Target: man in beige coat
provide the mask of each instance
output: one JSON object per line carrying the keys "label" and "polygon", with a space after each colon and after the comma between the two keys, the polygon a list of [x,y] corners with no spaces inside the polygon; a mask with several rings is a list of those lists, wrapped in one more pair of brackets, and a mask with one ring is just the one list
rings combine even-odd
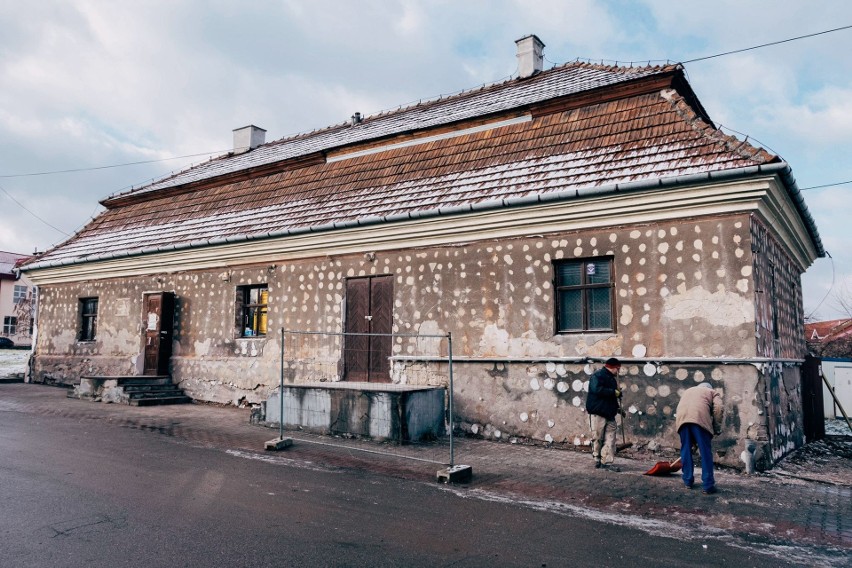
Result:
{"label": "man in beige coat", "polygon": [[676,410],[676,428],[680,436],[681,444],[682,479],[687,488],[692,488],[694,480],[694,466],[692,456],[692,445],[698,445],[701,459],[703,493],[708,494],[716,493],[711,443],[713,435],[721,432],[723,412],[722,396],[706,382],[686,390],[683,394]]}

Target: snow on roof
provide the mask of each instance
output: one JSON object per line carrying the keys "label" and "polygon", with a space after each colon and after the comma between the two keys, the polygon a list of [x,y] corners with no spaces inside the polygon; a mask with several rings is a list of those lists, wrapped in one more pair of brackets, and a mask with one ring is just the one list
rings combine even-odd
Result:
{"label": "snow on roof", "polygon": [[[322,131],[266,144],[246,153],[219,159],[105,202],[108,208],[70,240],[41,255],[31,267],[51,266],[322,229],[410,219],[445,211],[518,204],[519,200],[565,198],[624,184],[646,184],[650,187],[655,181],[725,172],[759,171],[757,167],[786,166],[770,153],[722,133],[709,123],[687,85],[684,96],[670,87],[683,72],[679,66],[628,68],[572,63],[523,80],[515,80],[369,118],[354,126],[335,126]],[[311,160],[297,165],[285,160],[341,148],[353,151],[346,160]],[[414,132],[411,144],[390,144],[376,152],[374,141]],[[269,164],[280,164],[253,175],[229,178],[228,174]],[[641,89],[627,89],[645,77],[650,79]],[[806,207],[801,202],[799,212],[810,223]],[[590,98],[589,91],[613,95]],[[812,234],[821,252],[814,225]],[[526,120],[507,120],[524,114]],[[437,132],[451,132],[446,136],[433,136]],[[491,128],[478,128],[492,120]]]}
{"label": "snow on roof", "polygon": [[154,191],[219,176],[351,144],[416,130],[422,130],[496,113],[523,106],[677,69],[677,66],[616,67],[581,63],[569,63],[526,80],[512,80],[451,96],[364,118],[356,125],[342,124],[317,131],[268,143],[246,153],[226,156],[194,167],[141,188],[113,196]]}
{"label": "snow on roof", "polygon": [[18,263],[23,260],[29,258],[30,255],[27,255],[0,251],[0,275],[14,275],[13,270]]}

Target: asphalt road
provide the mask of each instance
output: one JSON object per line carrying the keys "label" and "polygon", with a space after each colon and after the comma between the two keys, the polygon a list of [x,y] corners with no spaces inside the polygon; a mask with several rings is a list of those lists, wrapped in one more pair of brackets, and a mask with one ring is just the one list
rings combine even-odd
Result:
{"label": "asphalt road", "polygon": [[194,566],[371,566],[537,567],[572,566],[616,567],[667,566],[780,566],[778,560],[712,540],[706,545],[698,541],[652,536],[645,532],[518,505],[465,498],[463,489],[324,466],[278,454],[193,446],[161,435],[83,419],[0,411],[0,567]]}

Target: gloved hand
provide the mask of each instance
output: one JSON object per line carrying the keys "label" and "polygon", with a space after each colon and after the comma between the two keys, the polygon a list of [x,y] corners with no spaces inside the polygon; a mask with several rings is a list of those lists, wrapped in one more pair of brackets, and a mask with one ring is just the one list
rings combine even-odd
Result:
{"label": "gloved hand", "polygon": [[615,390],[615,394],[616,398],[621,398],[622,394],[622,392],[620,389],[616,388]]}

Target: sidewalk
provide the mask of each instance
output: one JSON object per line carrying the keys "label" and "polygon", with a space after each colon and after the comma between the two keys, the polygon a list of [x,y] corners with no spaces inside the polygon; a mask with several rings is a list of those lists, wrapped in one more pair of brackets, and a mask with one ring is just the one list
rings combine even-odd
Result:
{"label": "sidewalk", "polygon": [[[264,442],[277,437],[279,431],[249,424],[250,410],[201,404],[147,407],[101,404],[66,398],[65,389],[27,384],[0,384],[0,411],[59,416],[83,421],[96,420],[167,436],[178,442],[219,449],[244,458],[269,460],[293,466],[386,475],[431,484],[465,498],[485,499],[628,526],[654,534],[695,541],[698,547],[723,541],[775,556],[784,561],[809,566],[848,566],[852,547],[852,436],[836,436],[810,445],[787,458],[772,471],[751,476],[727,469],[716,470],[718,494],[710,496],[684,488],[678,476],[652,477],[643,475],[660,457],[635,453],[617,456],[620,473],[594,469],[590,454],[575,451],[466,439],[456,440],[456,463],[473,466],[473,482],[463,485],[438,485],[435,480],[439,465],[355,450],[381,450],[384,444],[287,432],[294,437],[294,446],[281,452],[264,452]],[[423,456],[421,447],[393,445],[394,452],[416,458]]]}

